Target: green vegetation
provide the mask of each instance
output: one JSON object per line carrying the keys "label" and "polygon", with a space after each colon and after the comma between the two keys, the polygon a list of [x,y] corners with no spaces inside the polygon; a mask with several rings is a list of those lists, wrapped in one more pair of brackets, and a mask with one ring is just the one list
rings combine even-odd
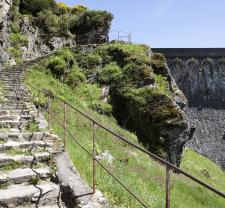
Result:
{"label": "green vegetation", "polygon": [[12,57],[14,58],[17,63],[21,63],[22,61],[22,54],[21,47],[23,46],[27,46],[28,44],[28,40],[27,36],[23,35],[20,31],[20,28],[17,22],[12,22],[10,26],[11,32],[9,39],[11,43],[12,47],[9,47],[7,50]]}
{"label": "green vegetation", "polygon": [[[174,107],[173,95],[168,82],[168,75],[165,66],[165,58],[160,54],[153,54],[151,59],[148,53],[149,49],[146,45],[125,44],[117,42],[102,44],[102,45],[96,48],[91,48],[85,51],[82,47],[78,47],[74,52],[68,49],[61,49],[47,59],[40,62],[35,68],[46,73],[50,74],[55,78],[73,88],[77,89],[78,85],[80,92],[86,91],[87,97],[91,98],[96,95],[97,90],[99,99],[91,103],[88,107],[97,112],[105,115],[114,116],[120,125],[136,133],[139,140],[152,151],[163,157],[167,158],[168,151],[166,143],[175,139],[187,128],[187,123],[185,123],[185,114],[178,108]],[[108,103],[102,102],[101,97],[102,88],[106,86],[109,88]],[[176,135],[172,138],[168,138],[167,134],[161,135],[161,128],[165,127],[169,132],[179,128],[179,131],[174,131]],[[179,164],[179,157],[170,162]],[[171,124],[171,120],[177,121]]]}
{"label": "green vegetation", "polygon": [[[108,150],[114,159],[112,164],[107,163],[107,161],[101,161],[105,166],[134,192],[144,200],[148,206],[155,208],[165,207],[165,168],[138,151],[119,141],[113,136],[101,129],[97,127],[96,134],[98,154]],[[77,107],[106,126],[108,126],[119,134],[127,138],[132,142],[139,143],[135,135],[122,129],[116,123],[113,117],[103,116],[91,110],[89,106],[93,103],[97,102],[101,102],[99,92],[90,92],[92,85],[84,82],[73,89],[55,79],[48,71],[44,71],[42,66],[39,70],[37,66],[28,72],[28,79],[32,86],[42,89],[47,89],[55,95],[66,100],[74,106]],[[171,207],[175,208],[179,207],[186,208],[192,207],[205,208],[220,208],[225,206],[225,201],[181,175],[173,173],[171,184]],[[185,149],[183,160],[181,167],[206,182],[224,192],[225,182],[225,174],[217,165],[189,149]],[[135,208],[142,207],[115,181],[98,165],[97,172],[97,187],[103,192],[110,202],[112,207],[125,208]],[[91,152],[92,146],[92,123],[79,114],[68,108],[67,115],[67,126],[72,135],[86,148]],[[68,138],[66,146],[75,165],[83,178],[92,186],[92,160],[68,135]],[[54,99],[51,104],[51,110],[59,119],[63,119],[63,109],[60,102]],[[63,139],[63,131],[57,123],[51,120],[54,131]],[[46,103],[46,97],[40,96],[41,101]],[[33,94],[37,96],[37,92],[31,89]],[[162,76],[155,79],[162,79]]]}
{"label": "green vegetation", "polygon": [[[88,8],[82,5],[75,5],[71,7],[63,3],[58,3],[54,0],[16,0],[11,8],[11,20],[13,24],[12,31],[20,29],[17,27],[24,16],[28,16],[30,20],[34,25],[39,27],[42,31],[46,39],[54,35],[67,37],[74,36],[86,33],[92,34],[93,33],[97,33],[99,37],[100,35],[107,37],[113,16],[109,13],[105,11],[88,10]],[[95,36],[92,37],[92,42],[95,42]],[[107,38],[106,39],[101,40],[105,42]],[[88,40],[84,40],[84,42]]]}
{"label": "green vegetation", "polygon": [[37,132],[39,129],[38,124],[34,121],[31,122],[30,121],[26,127],[26,131],[29,132]]}

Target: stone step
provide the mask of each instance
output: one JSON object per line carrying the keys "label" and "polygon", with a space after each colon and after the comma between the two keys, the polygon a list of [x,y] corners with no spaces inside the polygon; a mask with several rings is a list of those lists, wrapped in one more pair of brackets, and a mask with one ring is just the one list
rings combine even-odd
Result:
{"label": "stone step", "polygon": [[9,115],[9,112],[11,111],[7,110],[0,110],[0,116],[4,116]]}
{"label": "stone step", "polygon": [[36,185],[24,185],[26,184],[12,185],[8,187],[8,188],[4,190],[0,190],[0,206],[10,208],[12,208],[20,206],[25,207],[22,205],[28,205],[28,204],[32,205],[36,204],[36,207],[39,207],[43,205],[45,206],[55,204],[59,201],[58,200],[60,193],[60,187],[57,185],[53,183],[49,182],[45,183],[44,183]]}
{"label": "stone step", "polygon": [[10,140],[15,141],[38,141],[36,140],[45,141],[50,141],[59,140],[59,137],[57,135],[48,133],[46,132],[32,132],[34,133],[29,132],[27,133],[0,133],[0,141],[6,141]]}
{"label": "stone step", "polygon": [[24,128],[28,125],[28,121],[18,121],[20,120],[14,121],[6,120],[4,121],[0,121],[0,128]]}
{"label": "stone step", "polygon": [[2,144],[0,144],[0,152],[2,152],[2,153],[8,150],[18,150],[23,151],[28,150],[34,152],[32,151],[37,151],[38,149],[43,148],[49,147],[53,144],[48,143],[50,142],[40,141],[30,141],[32,142],[26,141],[16,141],[8,140],[6,143]]}
{"label": "stone step", "polygon": [[16,169],[9,172],[8,171],[0,173],[0,184],[12,183],[13,182],[15,184],[19,184],[32,181],[34,179],[45,179],[50,177],[52,172],[49,167],[44,167],[46,168],[41,168],[35,169],[27,168],[21,169],[23,168]]}
{"label": "stone step", "polygon": [[48,162],[46,161],[50,160],[50,153],[46,152],[41,152],[43,153],[37,153],[33,155],[29,156],[19,155],[12,155],[12,156],[2,153],[0,153],[0,168],[3,168],[8,165],[13,164],[30,165],[34,163],[35,162]]}
{"label": "stone step", "polygon": [[19,116],[7,115],[2,115],[4,116],[0,116],[0,121],[9,120],[7,121],[20,120],[20,117]]}

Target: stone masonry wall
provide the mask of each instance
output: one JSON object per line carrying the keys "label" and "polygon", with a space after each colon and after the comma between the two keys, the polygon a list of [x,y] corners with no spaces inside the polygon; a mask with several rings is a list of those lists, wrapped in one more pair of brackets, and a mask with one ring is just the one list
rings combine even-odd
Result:
{"label": "stone masonry wall", "polygon": [[153,49],[153,51],[163,53],[167,58],[167,62],[174,78],[180,88],[188,99],[188,106],[186,110],[189,120],[190,125],[195,127],[196,131],[193,139],[188,142],[189,147],[212,160],[221,166],[225,171],[225,48],[218,48],[220,49],[212,48],[210,49],[207,48],[203,49]]}

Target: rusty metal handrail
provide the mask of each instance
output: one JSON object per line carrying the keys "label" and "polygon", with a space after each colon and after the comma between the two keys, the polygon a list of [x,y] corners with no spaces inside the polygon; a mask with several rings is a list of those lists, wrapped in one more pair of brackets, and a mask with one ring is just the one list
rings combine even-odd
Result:
{"label": "rusty metal handrail", "polygon": [[[66,101],[60,98],[53,95],[52,97],[62,102],[67,106],[71,108],[77,112],[82,115],[93,123],[93,154],[92,154],[84,148],[93,158],[93,168],[95,168],[95,164],[96,162],[111,175],[114,179],[118,180],[115,176],[102,165],[95,157],[94,150],[95,152],[95,140],[94,136],[95,132],[95,125],[97,125],[106,131],[113,135],[118,139],[128,144],[144,153],[148,155],[152,158],[165,166],[166,166],[166,208],[170,208],[170,176],[171,170],[173,170],[181,174],[209,190],[225,199],[225,193],[222,192],[218,190],[197,178],[179,168],[163,159],[156,155],[137,145],[129,141],[129,140],[114,132],[110,129],[106,127],[85,113],[76,108]],[[77,142],[75,138],[73,136],[64,125],[66,123],[63,123],[59,122],[64,129],[64,140],[65,138],[65,131]],[[40,93],[46,93],[42,91],[44,90],[40,90],[28,84],[28,82],[27,81],[27,85],[33,89]],[[143,204],[143,202],[139,199],[131,192],[131,196],[132,194],[144,207],[148,207],[147,206]],[[123,184],[119,181],[118,182],[130,193],[130,190]],[[93,182],[93,188],[95,188],[95,182]],[[93,178],[96,177],[93,172]],[[50,114],[52,113],[48,112],[50,116]],[[65,113],[64,115],[64,120],[65,118]],[[56,117],[55,120],[57,121]]]}

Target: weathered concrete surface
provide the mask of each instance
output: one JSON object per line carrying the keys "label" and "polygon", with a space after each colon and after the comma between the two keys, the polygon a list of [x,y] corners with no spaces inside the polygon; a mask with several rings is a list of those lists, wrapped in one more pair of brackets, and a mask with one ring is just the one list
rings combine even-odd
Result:
{"label": "weathered concrete surface", "polygon": [[180,88],[188,99],[188,107],[186,110],[190,124],[196,127],[196,131],[193,139],[188,142],[188,146],[212,160],[221,166],[225,171],[225,48],[196,48],[184,49],[186,48],[176,49],[167,48],[165,49],[161,48],[159,49],[151,49],[154,51],[163,53],[167,58],[167,62],[174,78]]}
{"label": "weathered concrete surface", "polygon": [[[60,153],[55,156],[56,163],[59,168],[56,174],[61,184],[64,191],[64,193],[70,193],[70,198],[75,199],[75,204],[73,205],[77,207],[88,208],[93,208],[108,207],[108,205],[107,201],[103,196],[102,192],[97,191],[96,194],[92,194],[92,190],[84,183],[79,174],[74,167],[67,153],[65,151],[64,153]],[[67,201],[69,202],[69,198]]]}

